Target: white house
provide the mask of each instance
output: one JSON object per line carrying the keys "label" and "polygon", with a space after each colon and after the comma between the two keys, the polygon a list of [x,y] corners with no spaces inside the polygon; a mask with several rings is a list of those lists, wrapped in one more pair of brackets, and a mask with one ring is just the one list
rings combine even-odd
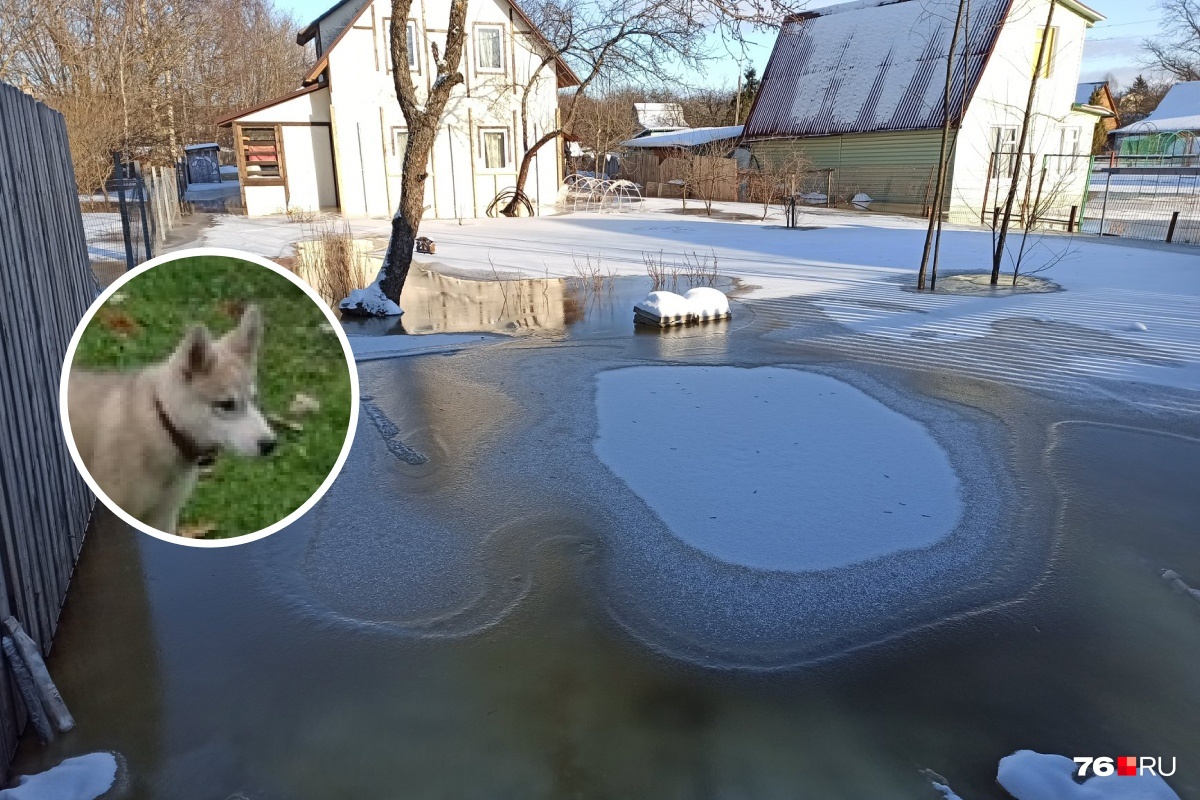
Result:
{"label": "white house", "polygon": [[[232,127],[247,215],[275,214],[288,209],[336,209],[349,216],[392,216],[399,202],[406,127],[394,91],[389,42],[391,3],[387,0],[343,0],[298,33],[298,45],[314,42],[317,60],[296,92],[218,120],[218,124]],[[513,187],[524,147],[555,126],[557,89],[578,84],[578,78],[560,58],[536,75],[525,120],[521,120],[521,96],[537,66],[552,50],[521,9],[509,0],[470,0],[467,17],[467,40],[460,69],[466,81],[452,92],[431,158],[426,194],[428,218],[480,217],[500,191]],[[449,0],[414,0],[407,26],[410,60],[408,67],[421,99],[431,86],[431,47],[444,51]],[[524,189],[537,210],[553,205],[562,180],[561,148],[553,141],[539,149]]]}
{"label": "white house", "polygon": [[[838,194],[866,193],[875,209],[927,214],[931,203],[944,114],[946,64],[960,0],[861,0],[794,15],[784,22],[745,127],[745,137],[759,161],[781,161],[796,152],[803,153],[818,176],[818,186],[831,185]],[[1076,0],[1058,0],[1047,43],[1042,41],[1050,0],[975,0],[970,5],[969,29],[956,50],[956,68],[949,99],[953,152],[945,208],[951,221],[988,222],[993,208],[1002,204],[1014,171],[1017,143],[1039,48],[1045,50],[1023,168],[1022,200],[1032,157],[1034,177],[1030,194],[1054,198],[1053,216],[1063,216],[1082,198],[1087,183],[1087,160],[1095,127],[1105,110],[1074,104],[1086,30],[1104,17]]]}

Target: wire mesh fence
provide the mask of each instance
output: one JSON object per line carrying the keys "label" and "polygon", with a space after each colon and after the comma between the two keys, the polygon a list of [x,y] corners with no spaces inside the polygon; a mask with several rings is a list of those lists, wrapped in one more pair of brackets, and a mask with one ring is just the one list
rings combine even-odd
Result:
{"label": "wire mesh fence", "polygon": [[1200,167],[1158,166],[1105,167],[1095,170],[1092,174],[1078,229],[1082,233],[1185,244],[1200,244]]}
{"label": "wire mesh fence", "polygon": [[186,205],[180,201],[181,190],[175,167],[153,167],[145,168],[115,152],[113,177],[108,180],[102,192],[79,196],[80,208],[93,271],[102,286],[109,284],[124,272],[154,257],[169,232],[187,211]]}

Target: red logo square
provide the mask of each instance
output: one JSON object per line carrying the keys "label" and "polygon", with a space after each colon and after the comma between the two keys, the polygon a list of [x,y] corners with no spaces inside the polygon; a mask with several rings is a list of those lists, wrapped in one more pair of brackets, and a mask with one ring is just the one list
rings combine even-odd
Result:
{"label": "red logo square", "polygon": [[1123,756],[1117,758],[1117,776],[1136,776],[1138,773],[1138,761],[1137,757],[1127,756]]}

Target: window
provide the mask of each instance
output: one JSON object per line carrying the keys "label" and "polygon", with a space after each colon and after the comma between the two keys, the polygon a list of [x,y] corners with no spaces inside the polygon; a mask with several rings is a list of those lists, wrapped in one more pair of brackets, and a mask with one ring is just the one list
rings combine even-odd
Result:
{"label": "window", "polygon": [[406,26],[406,41],[409,69],[415,71],[419,69],[418,56],[418,45],[416,31],[416,23],[413,21],[409,21]]}
{"label": "window", "polygon": [[407,148],[408,138],[408,133],[406,129],[400,128],[392,128],[391,155],[402,162]]}
{"label": "window", "polygon": [[503,70],[502,49],[502,28],[498,26],[478,26],[475,33],[476,51],[476,68],[480,71],[499,71]]}
{"label": "window", "polygon": [[279,142],[278,129],[274,127],[245,127],[240,129],[240,149],[247,182],[264,182],[269,181],[282,182],[283,170],[282,152]]}
{"label": "window", "polygon": [[993,152],[992,177],[997,178],[1011,176],[1014,172],[1016,161],[1015,157],[1017,148],[1017,128],[1009,126],[992,127],[992,148]]}
{"label": "window", "polygon": [[1080,156],[1081,129],[1077,127],[1060,128],[1059,159],[1059,173],[1073,173]]}
{"label": "window", "polygon": [[[419,71],[419,64],[420,42],[417,32],[416,22],[410,20],[406,26],[406,42],[408,61],[410,71]],[[386,69],[390,73],[393,68],[390,37],[391,31],[390,18],[385,18],[383,27],[385,34],[384,46]]]}
{"label": "window", "polygon": [[1041,68],[1037,75],[1041,78],[1050,78],[1053,69],[1055,49],[1057,38],[1057,27],[1050,27],[1048,40],[1044,41],[1047,28],[1039,27],[1036,32],[1033,62],[1030,68],[1032,72],[1037,71],[1039,54],[1041,54]]}
{"label": "window", "polygon": [[481,153],[485,169],[493,170],[504,169],[507,165],[507,130],[485,130],[480,132]]}

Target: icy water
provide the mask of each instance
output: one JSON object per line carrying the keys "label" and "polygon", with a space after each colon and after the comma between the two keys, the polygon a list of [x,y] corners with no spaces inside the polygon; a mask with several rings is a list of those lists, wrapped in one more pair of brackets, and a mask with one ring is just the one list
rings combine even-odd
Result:
{"label": "icy water", "polygon": [[[448,354],[360,364],[365,401],[395,428],[389,440],[363,415],[350,463],[324,501],[304,521],[264,541],[226,550],[198,552],[137,535],[104,512],[96,514],[49,663],[80,728],[48,749],[27,736],[18,755],[17,772],[37,771],[77,753],[110,748],[128,759],[132,798],[341,798],[935,798],[920,769],[943,774],[964,800],[1004,796],[993,782],[998,759],[1022,747],[1066,755],[1161,755],[1180,759],[1172,785],[1182,798],[1200,797],[1200,609],[1160,580],[1165,567],[1200,585],[1195,536],[1200,515],[1200,431],[1195,420],[1158,418],[1082,397],[1072,401],[952,377],[863,365],[832,356],[817,341],[830,322],[812,309],[809,345],[769,341],[755,302],[737,305],[734,324],[635,336],[613,303],[610,324],[527,326],[513,340]],[[964,522],[945,549],[827,574],[768,572],[719,562],[687,546],[594,455],[596,379],[600,371],[649,364],[800,368],[841,380],[927,427],[963,481]],[[426,460],[398,458],[393,439]]]}

